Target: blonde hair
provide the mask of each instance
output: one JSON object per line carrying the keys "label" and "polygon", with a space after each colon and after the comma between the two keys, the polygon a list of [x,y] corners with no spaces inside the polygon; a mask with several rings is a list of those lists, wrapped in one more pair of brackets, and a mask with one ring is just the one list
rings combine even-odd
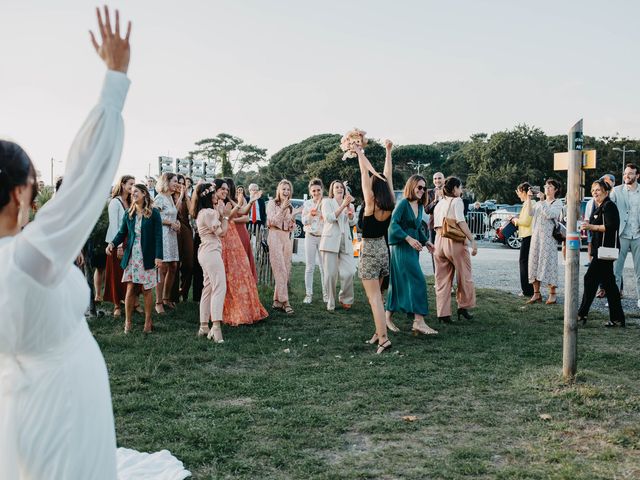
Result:
{"label": "blonde hair", "polygon": [[156,186],[156,190],[158,193],[167,194],[169,193],[169,184],[172,179],[178,175],[171,172],[164,172],[160,178]]}
{"label": "blonde hair", "polygon": [[280,205],[283,199],[282,200],[281,191],[281,187],[284,185],[288,185],[290,189],[290,192],[289,199],[291,199],[293,195],[293,187],[292,183],[288,180],[287,179],[283,179],[277,184],[276,194],[274,199],[276,204]]}
{"label": "blonde hair", "polygon": [[340,184],[343,188],[344,193],[345,197],[348,193],[343,181],[339,180],[335,180],[331,182],[331,183],[328,190],[328,194],[329,198],[334,198],[334,194],[333,191],[335,184]]}

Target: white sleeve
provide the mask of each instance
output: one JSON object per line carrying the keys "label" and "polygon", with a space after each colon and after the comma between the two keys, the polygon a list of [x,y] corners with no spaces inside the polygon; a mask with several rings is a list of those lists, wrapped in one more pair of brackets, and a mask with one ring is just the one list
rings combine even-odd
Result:
{"label": "white sleeve", "polygon": [[120,207],[120,203],[116,198],[109,200],[108,209],[108,214],[109,222],[108,233],[105,239],[107,243],[111,242],[119,230],[122,217],[120,213],[121,211]]}
{"label": "white sleeve", "polygon": [[464,204],[461,198],[459,197],[458,197],[453,200],[453,210],[456,222],[461,222],[466,221],[464,214]]}
{"label": "white sleeve", "polygon": [[69,152],[63,183],[57,195],[38,212],[34,220],[21,232],[15,253],[16,264],[26,273],[43,285],[51,285],[57,282],[65,271],[71,266],[87,239],[103,208],[120,160],[124,136],[124,127],[121,113],[130,83],[125,73],[107,71],[98,104],[93,108],[78,133]]}

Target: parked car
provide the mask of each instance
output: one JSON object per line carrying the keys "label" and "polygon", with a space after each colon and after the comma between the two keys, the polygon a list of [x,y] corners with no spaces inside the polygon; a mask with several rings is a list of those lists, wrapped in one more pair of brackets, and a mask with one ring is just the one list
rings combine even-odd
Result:
{"label": "parked car", "polygon": [[[301,214],[297,214],[295,217],[296,224],[294,230],[294,238],[305,238],[305,233],[303,228],[303,224],[301,218]],[[304,200],[302,199],[291,199],[291,204],[294,209],[302,207]]]}
{"label": "parked car", "polygon": [[522,208],[522,204],[510,205],[503,205],[490,215],[490,224],[493,229],[497,230],[501,225],[503,221],[515,216],[518,216]]}
{"label": "parked car", "polygon": [[496,235],[494,241],[502,243],[513,249],[520,249],[522,241],[519,237],[517,228],[507,239],[502,232],[505,226],[510,222],[506,219],[501,221],[496,230]]}

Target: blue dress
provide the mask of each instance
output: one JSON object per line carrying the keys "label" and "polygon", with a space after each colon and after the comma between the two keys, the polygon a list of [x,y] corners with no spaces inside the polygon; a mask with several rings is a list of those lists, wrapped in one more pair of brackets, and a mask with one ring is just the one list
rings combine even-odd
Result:
{"label": "blue dress", "polygon": [[428,241],[422,223],[423,207],[419,205],[417,217],[415,216],[410,204],[406,199],[402,199],[396,206],[393,212],[389,229],[389,242],[391,250],[390,269],[390,280],[386,306],[386,310],[392,312],[403,312],[409,315],[419,314],[424,316],[428,315],[428,305],[426,281],[419,262],[419,252],[412,247],[406,242],[405,237],[410,236],[424,245]]}

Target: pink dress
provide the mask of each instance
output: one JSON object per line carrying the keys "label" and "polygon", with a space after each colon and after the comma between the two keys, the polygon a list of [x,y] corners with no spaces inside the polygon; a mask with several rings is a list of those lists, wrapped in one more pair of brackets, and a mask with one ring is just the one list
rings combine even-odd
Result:
{"label": "pink dress", "polygon": [[226,276],[227,290],[224,304],[223,323],[235,326],[255,323],[267,317],[268,313],[262,305],[259,298],[256,283],[251,272],[249,261],[239,236],[236,224],[231,222],[225,235],[222,239],[222,255]]}

